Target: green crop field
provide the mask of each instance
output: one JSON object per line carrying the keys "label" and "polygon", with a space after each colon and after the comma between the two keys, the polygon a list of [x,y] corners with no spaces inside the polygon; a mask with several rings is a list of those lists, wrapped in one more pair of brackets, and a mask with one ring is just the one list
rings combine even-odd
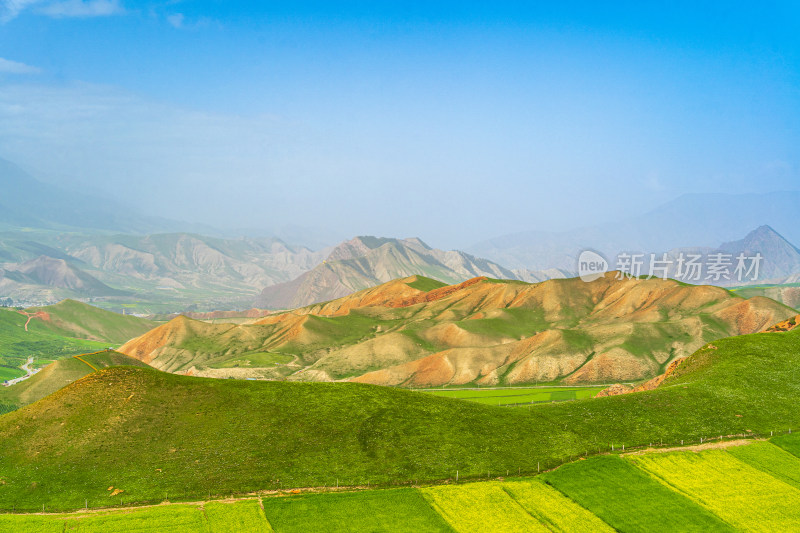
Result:
{"label": "green crop field", "polygon": [[594,533],[613,532],[614,530],[596,516],[571,500],[555,489],[541,482],[535,481],[526,481],[522,482],[507,482],[502,484],[503,489],[507,492],[527,511],[534,517],[544,524],[552,531],[578,533]]}
{"label": "green crop field", "polygon": [[[51,533],[77,530],[83,533],[125,533],[130,532],[153,533],[192,533],[209,531],[208,523],[200,506],[194,505],[170,505],[170,506],[92,513],[64,515],[0,515],[0,531],[16,531],[28,533]],[[213,531],[231,531],[228,529],[218,529]]]}
{"label": "green crop field", "polygon": [[420,391],[444,397],[453,398],[471,401],[488,405],[503,406],[525,406],[535,403],[540,403],[590,398],[595,396],[605,387],[519,387],[517,388],[475,389],[429,389]]}
{"label": "green crop field", "polygon": [[782,448],[788,452],[800,458],[800,436],[796,432],[786,435],[780,435],[769,440],[774,444]]}
{"label": "green crop field", "polygon": [[796,531],[800,529],[800,490],[740,461],[730,454],[722,450],[709,450],[698,453],[680,452],[629,457],[629,461],[652,474],[711,510],[727,522],[742,530],[771,532],[778,531]]}
{"label": "green crop field", "polygon": [[596,515],[617,530],[626,532],[679,531],[734,531],[716,516],[688,498],[671,490],[624,460],[615,456],[603,456],[569,464],[542,475],[542,479]]}
{"label": "green crop field", "polygon": [[[574,462],[531,479],[450,484],[423,487],[281,494],[231,501],[161,505],[153,507],[113,509],[65,514],[0,514],[0,531],[48,532],[77,531],[102,532],[229,532],[251,533],[272,531],[292,533],[353,531],[394,532],[456,532],[553,531],[557,532],[730,531],[798,531],[800,508],[800,491],[768,474],[785,469],[796,475],[796,458],[767,442],[755,442],[719,450],[713,449],[700,452],[649,452],[623,456],[609,455]],[[737,459],[734,454],[759,464],[757,469]]]}
{"label": "green crop field", "polygon": [[727,448],[726,451],[738,459],[783,481],[800,489],[800,459],[792,454],[773,444],[765,442],[756,442],[745,446],[738,446]]}
{"label": "green crop field", "polygon": [[260,533],[272,530],[266,518],[258,500],[245,500],[240,502],[228,503],[214,502],[205,504],[203,508],[208,522],[209,528],[212,532],[234,531],[238,533]]}
{"label": "green crop field", "polygon": [[438,511],[457,532],[464,533],[476,533],[480,532],[497,533],[520,531],[547,532],[548,528],[534,518],[522,507],[497,483],[477,483],[463,486],[440,486],[421,489],[431,503],[432,507]]}
{"label": "green crop field", "polygon": [[266,498],[262,500],[266,516],[276,532],[289,532],[388,531],[396,530],[420,532],[448,532],[453,530],[428,504],[420,492],[414,489],[392,489],[386,490],[340,493],[311,494],[294,496]]}

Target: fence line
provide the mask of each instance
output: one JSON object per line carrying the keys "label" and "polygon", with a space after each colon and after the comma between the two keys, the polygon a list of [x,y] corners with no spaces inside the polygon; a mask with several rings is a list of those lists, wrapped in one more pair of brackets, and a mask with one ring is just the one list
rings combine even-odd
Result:
{"label": "fence line", "polygon": [[[514,477],[513,470],[517,470],[516,477],[533,477],[579,459],[601,455],[620,454],[651,449],[684,447],[743,439],[756,440],[791,434],[793,429],[786,430],[770,430],[769,435],[752,432],[686,439],[665,442],[660,438],[649,443],[630,446],[621,441],[596,448],[587,449],[582,453],[567,455],[559,459],[537,460],[536,467],[523,470],[521,466],[503,466],[499,473],[506,472],[506,476],[498,475],[492,477],[489,469],[467,475],[459,468],[454,468],[451,477],[431,479],[402,479],[387,481],[377,481],[364,477],[357,480],[336,478],[334,474],[322,484],[292,483],[291,479],[286,482],[278,480],[267,483],[270,487],[257,490],[249,490],[216,492],[205,489],[201,491],[178,490],[176,494],[165,493],[163,499],[140,499],[132,498],[126,502],[123,495],[118,503],[110,504],[110,502],[93,507],[89,502],[89,498],[84,498],[84,505],[64,507],[54,506],[48,507],[46,503],[39,504],[24,506],[0,506],[0,513],[15,513],[21,511],[40,513],[52,512],[59,513],[88,509],[111,509],[123,507],[157,505],[166,502],[185,502],[208,501],[279,494],[310,492],[332,492],[428,485],[461,484]],[[325,480],[326,475],[317,478]]]}

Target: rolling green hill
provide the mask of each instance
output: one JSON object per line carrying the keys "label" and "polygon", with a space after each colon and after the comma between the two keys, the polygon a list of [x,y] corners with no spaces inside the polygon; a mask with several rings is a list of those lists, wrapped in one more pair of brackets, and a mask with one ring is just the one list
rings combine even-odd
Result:
{"label": "rolling green hill", "polygon": [[[729,336],[756,332],[796,314],[794,310],[767,298],[744,299],[720,287],[686,285],[672,280],[619,280],[611,273],[588,284],[579,279],[552,280],[534,284],[478,278],[447,287],[420,276],[398,279],[333,301],[266,317],[250,324],[209,324],[180,317],[122,345],[119,350],[162,370],[206,377],[264,378],[315,381],[351,380],[374,384],[410,387],[517,385],[559,381],[570,384],[629,382],[646,379],[662,373],[671,361],[688,355],[706,342]],[[256,364],[257,354],[275,353],[266,365]],[[275,365],[278,355],[290,357]]]}
{"label": "rolling green hill", "polygon": [[42,361],[48,361],[71,355],[96,351],[110,346],[117,346],[132,338],[142,334],[155,327],[156,323],[137,317],[120,315],[72,300],[65,300],[56,305],[38,308],[31,308],[21,311],[14,309],[0,308],[0,381],[25,374],[18,369],[30,357],[34,357],[36,366]]}
{"label": "rolling green hill", "polygon": [[17,368],[21,365],[31,356],[38,360],[50,360],[66,356],[98,350],[108,346],[107,342],[99,342],[90,340],[73,338],[58,334],[36,324],[29,326],[29,330],[25,332],[25,324],[28,318],[14,310],[0,308],[0,365],[13,368]]}
{"label": "rolling green hill", "polygon": [[[367,490],[279,491],[230,501],[205,501],[180,504],[165,502],[158,506],[60,514],[0,514],[0,529],[14,531],[57,532],[75,530],[113,532],[253,532],[304,533],[308,532],[373,531],[491,533],[509,531],[592,533],[606,532],[647,533],[654,531],[793,531],[800,528],[800,495],[795,474],[800,468],[800,459],[770,442],[734,441],[674,451],[651,450],[629,454],[608,454],[569,464],[536,477],[513,477],[486,482],[440,484],[431,486]],[[92,507],[126,499],[124,491],[92,504]],[[106,490],[115,493],[113,485]]]}
{"label": "rolling green hill", "polygon": [[78,301],[67,299],[55,305],[28,309],[27,312],[46,314],[46,318],[31,321],[29,331],[45,331],[68,337],[79,338],[117,345],[121,344],[150,330],[159,324],[143,318],[127,315],[123,315],[98,308]]}
{"label": "rolling green hill", "polygon": [[11,411],[34,402],[95,371],[114,366],[124,366],[147,367],[145,363],[114,351],[101,351],[59,359],[47,365],[31,377],[12,386],[0,388],[0,413]]}
{"label": "rolling green hill", "polygon": [[500,408],[404,390],[353,383],[252,382],[185,377],[144,368],[118,367],[95,372],[31,405],[0,417],[0,508],[37,509],[43,505],[63,509],[83,506],[85,499],[95,502],[108,501],[107,486],[124,489],[127,502],[208,496],[292,486],[387,484],[454,478],[457,470],[461,479],[486,477],[515,470],[526,473],[553,467],[579,455],[621,446],[690,442],[726,435],[767,433],[800,426],[796,400],[800,391],[797,369],[800,362],[800,329],[784,333],[766,333],[721,339],[693,354],[655,390],[618,396],[532,406],[528,409]]}

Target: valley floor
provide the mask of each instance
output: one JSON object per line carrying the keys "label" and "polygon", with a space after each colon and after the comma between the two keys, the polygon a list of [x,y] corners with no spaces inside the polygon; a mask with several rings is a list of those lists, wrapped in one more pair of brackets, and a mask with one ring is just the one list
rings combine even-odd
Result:
{"label": "valley floor", "polygon": [[0,530],[35,532],[88,531],[191,532],[417,531],[493,532],[512,531],[609,531],[638,532],[657,531],[787,531],[800,529],[800,437],[785,435],[773,439],[725,441],[683,448],[651,449],[634,453],[603,455],[576,461],[532,478],[498,478],[491,481],[376,490],[311,492],[287,491],[234,500],[163,504],[157,506],[88,511],[65,514],[0,514]]}

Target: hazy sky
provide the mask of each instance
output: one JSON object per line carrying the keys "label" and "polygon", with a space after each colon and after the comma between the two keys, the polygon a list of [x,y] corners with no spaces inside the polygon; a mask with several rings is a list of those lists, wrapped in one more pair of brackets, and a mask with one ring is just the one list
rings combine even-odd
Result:
{"label": "hazy sky", "polygon": [[700,9],[697,2],[552,2],[417,2],[298,2],[67,0],[0,0],[0,154],[42,178],[72,187],[88,187],[136,205],[145,212],[219,226],[272,228],[288,224],[323,227],[345,235],[419,236],[440,247],[460,247],[488,237],[525,230],[569,228],[630,213],[634,215],[686,192],[754,192],[800,188],[800,13],[796,3],[708,3]]}

